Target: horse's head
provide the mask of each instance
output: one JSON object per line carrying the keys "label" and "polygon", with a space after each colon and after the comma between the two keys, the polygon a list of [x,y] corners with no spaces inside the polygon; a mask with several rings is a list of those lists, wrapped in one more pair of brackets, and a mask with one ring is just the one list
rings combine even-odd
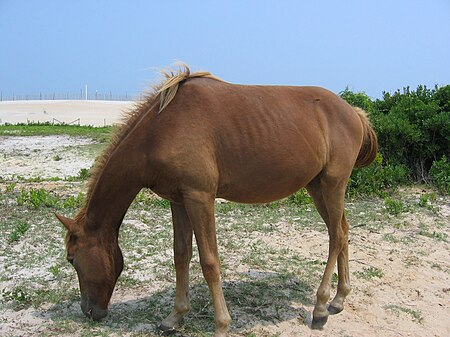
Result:
{"label": "horse's head", "polygon": [[74,220],[55,214],[60,221],[68,229],[65,239],[67,255],[67,259],[74,267],[78,275],[81,295],[81,307],[83,312],[89,317],[95,320],[103,319],[108,313],[107,307],[116,282],[123,268],[123,257],[118,244],[118,234],[105,232],[98,229],[89,229],[84,220],[80,223]]}

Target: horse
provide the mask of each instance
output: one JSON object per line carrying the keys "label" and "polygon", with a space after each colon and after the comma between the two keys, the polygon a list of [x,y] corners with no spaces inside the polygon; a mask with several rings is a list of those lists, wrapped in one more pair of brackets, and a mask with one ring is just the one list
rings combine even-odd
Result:
{"label": "horse", "polygon": [[[173,309],[158,327],[164,331],[177,328],[190,308],[189,295],[189,266],[192,255],[192,239],[195,234],[203,274],[213,299],[215,326],[215,336],[226,336],[231,320],[223,294],[216,234],[214,211],[215,197],[241,203],[268,203],[288,196],[305,186],[327,227],[329,235],[329,253],[323,277],[317,291],[311,329],[322,329],[330,315],[342,312],[345,299],[351,290],[348,261],[348,224],[344,211],[344,199],[346,187],[353,168],[366,166],[374,160],[378,146],[376,135],[364,111],[351,106],[338,96],[321,87],[241,85],[228,83],[207,72],[191,72],[188,66],[183,65],[176,71],[164,72],[166,78],[127,114],[127,119],[96,163],[89,181],[84,205],[73,219],[55,214],[67,230],[65,240],[67,259],[74,267],[78,276],[83,314],[97,321],[107,315],[109,301],[124,264],[121,250],[118,243],[119,229],[129,206],[139,191],[144,187],[170,201],[174,236],[174,261],[176,273],[175,299]],[[337,262],[338,282],[336,295],[329,304],[332,275]]]}

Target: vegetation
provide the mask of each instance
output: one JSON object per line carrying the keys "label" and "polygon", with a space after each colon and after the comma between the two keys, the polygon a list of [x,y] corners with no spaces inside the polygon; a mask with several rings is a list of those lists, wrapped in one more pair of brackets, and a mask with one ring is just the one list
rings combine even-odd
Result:
{"label": "vegetation", "polygon": [[350,186],[355,192],[370,193],[385,188],[391,188],[408,180],[416,182],[432,182],[441,192],[450,193],[450,164],[447,160],[450,147],[450,85],[430,89],[425,86],[418,86],[416,90],[412,90],[408,87],[393,93],[384,92],[382,98],[373,100],[363,92],[354,93],[347,88],[339,94],[352,105],[363,108],[368,112],[379,140],[379,150],[382,157],[369,167],[354,172]]}
{"label": "vegetation", "polygon": [[383,271],[375,267],[364,267],[362,271],[354,272],[355,275],[359,278],[367,280],[371,280],[375,278],[382,278],[383,276]]}
{"label": "vegetation", "polygon": [[9,237],[9,243],[17,241],[27,232],[30,227],[30,226],[27,222],[23,221],[19,221],[16,226],[12,232]]}
{"label": "vegetation", "polygon": [[44,123],[25,123],[0,125],[0,136],[25,136],[58,135],[81,136],[88,137],[100,142],[107,142],[110,136],[113,127],[99,127],[75,125],[59,124],[52,124],[48,122]]}
{"label": "vegetation", "polygon": [[413,320],[419,322],[417,323],[422,323],[423,321],[423,317],[422,313],[418,310],[415,310],[408,308],[396,305],[388,305],[384,308],[391,311],[398,316],[399,316],[400,313],[404,313],[410,315]]}
{"label": "vegetation", "polygon": [[445,155],[440,160],[434,161],[429,172],[434,184],[440,191],[445,193],[450,194],[450,163]]}
{"label": "vegetation", "polygon": [[48,191],[43,188],[37,189],[32,188],[30,189],[22,189],[20,193],[16,198],[16,202],[18,206],[24,206],[33,209],[37,209],[43,207],[59,209],[74,209],[78,208],[82,206],[83,202],[84,195],[81,193],[75,196],[71,195],[64,199],[62,199],[54,193]]}

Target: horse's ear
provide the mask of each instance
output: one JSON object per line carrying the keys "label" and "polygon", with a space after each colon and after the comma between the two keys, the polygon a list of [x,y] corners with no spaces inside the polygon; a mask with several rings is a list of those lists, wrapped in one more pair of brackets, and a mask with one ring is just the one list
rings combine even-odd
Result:
{"label": "horse's ear", "polygon": [[75,220],[65,217],[56,213],[55,214],[55,215],[60,222],[64,225],[69,232],[73,232],[73,231],[75,228]]}

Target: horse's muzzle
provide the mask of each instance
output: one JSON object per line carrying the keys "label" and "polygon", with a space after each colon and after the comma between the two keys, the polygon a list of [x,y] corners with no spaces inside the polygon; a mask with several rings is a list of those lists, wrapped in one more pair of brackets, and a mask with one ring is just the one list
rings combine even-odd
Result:
{"label": "horse's muzzle", "polygon": [[100,320],[105,317],[106,317],[108,313],[108,309],[102,309],[97,306],[92,304],[87,301],[82,301],[81,304],[81,308],[83,313],[88,317],[96,321]]}

